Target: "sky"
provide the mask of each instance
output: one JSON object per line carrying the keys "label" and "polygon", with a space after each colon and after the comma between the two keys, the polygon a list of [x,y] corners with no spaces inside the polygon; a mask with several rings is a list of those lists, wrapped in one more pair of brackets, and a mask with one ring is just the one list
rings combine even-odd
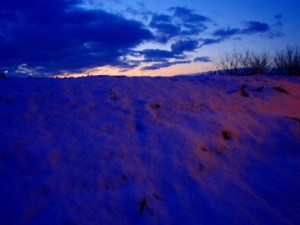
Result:
{"label": "sky", "polygon": [[68,76],[97,75],[164,76],[197,73],[215,69],[213,62],[224,52],[229,52],[235,49],[249,49],[257,53],[266,51],[271,54],[288,46],[300,46],[300,31],[299,27],[300,15],[300,0],[256,0],[252,1],[192,0],[155,0],[149,1],[129,0],[4,0],[0,2],[0,72],[7,71],[10,76]]}

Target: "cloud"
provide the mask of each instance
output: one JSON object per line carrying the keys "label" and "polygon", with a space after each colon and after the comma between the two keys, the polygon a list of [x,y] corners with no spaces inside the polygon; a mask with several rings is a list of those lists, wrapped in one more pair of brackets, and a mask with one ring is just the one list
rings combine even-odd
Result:
{"label": "cloud", "polygon": [[144,56],[147,62],[152,61],[160,61],[171,58],[178,58],[178,56],[171,51],[156,49],[146,49],[140,52],[140,54]]}
{"label": "cloud", "polygon": [[159,62],[159,64],[155,64],[155,68],[158,65],[166,65],[164,64],[170,60],[186,60],[190,57],[186,55],[185,56],[185,52],[191,52],[198,48],[198,41],[194,40],[181,40],[183,41],[178,41],[172,44],[171,46],[171,50],[151,49],[147,49],[140,51],[133,52],[132,56],[134,56],[138,57],[143,56],[144,59],[140,61],[143,62],[147,62],[145,63],[152,62]]}
{"label": "cloud", "polygon": [[284,37],[285,35],[283,32],[279,31],[270,31],[272,32],[268,32],[266,35],[267,38],[272,39]]}
{"label": "cloud", "polygon": [[198,41],[194,40],[181,40],[183,41],[179,41],[171,45],[172,52],[178,54],[180,54],[186,51],[195,51],[193,50],[197,49],[198,45]]}
{"label": "cloud", "polygon": [[220,43],[226,40],[223,38],[207,38],[205,39],[201,39],[202,43],[201,42],[200,47],[202,47],[206,45],[210,45]]}
{"label": "cloud", "polygon": [[150,25],[150,27],[155,29],[156,33],[156,38],[157,42],[163,43],[167,43],[170,39],[179,35],[180,35],[181,31],[181,29],[179,26],[175,25],[170,22],[166,20],[163,20],[160,18],[164,17],[168,17],[164,15],[159,15],[157,16],[153,16],[152,20],[149,25]]}
{"label": "cloud", "polygon": [[[134,17],[136,20],[141,21],[146,24],[147,23],[149,22],[154,14],[146,5],[144,2],[139,2],[134,6],[131,4],[127,4],[130,2],[123,1],[124,5],[126,5],[125,9],[126,10],[122,11],[122,15],[124,15],[127,19],[128,17],[130,18]],[[108,0],[107,3],[108,1],[110,5],[110,3]],[[116,5],[119,6],[119,4]]]}
{"label": "cloud", "polygon": [[270,31],[270,26],[266,23],[264,23],[256,21],[249,21],[245,22],[245,28],[240,31],[241,34],[249,34],[264,33]]}
{"label": "cloud", "polygon": [[281,22],[275,22],[277,23],[273,24],[273,27],[278,28],[284,27],[282,26],[285,25]]}
{"label": "cloud", "polygon": [[169,9],[169,13],[161,14],[153,13],[149,23],[148,24],[149,28],[153,31],[155,41],[164,44],[170,44],[170,50],[152,49],[146,49],[134,52],[133,57],[141,57],[141,63],[146,63],[153,62],[153,65],[144,67],[144,69],[154,69],[161,68],[184,62],[190,62],[189,57],[186,53],[195,51],[199,46],[199,34],[207,29],[207,25],[212,20],[205,16],[195,13],[194,11],[184,7],[174,7]]}
{"label": "cloud", "polygon": [[0,1],[0,35],[1,67],[11,70],[17,70],[20,65],[25,65],[28,70],[35,70],[36,67],[41,71],[53,74],[68,72],[79,72],[96,66],[113,65],[117,66],[123,63],[118,59],[127,53],[129,48],[133,48],[144,41],[151,40],[153,37],[150,31],[145,28],[141,23],[99,10],[89,11],[77,6],[82,2],[78,0],[29,0],[25,1],[21,0],[15,0],[13,1]]}
{"label": "cloud", "polygon": [[182,30],[181,35],[185,36],[196,35],[202,33],[208,29],[208,24],[212,22],[210,18],[207,17],[197,13],[193,12],[193,10],[183,7],[173,7],[168,10],[172,12],[173,12],[173,16],[174,20],[175,21],[179,24]]}
{"label": "cloud", "polygon": [[158,14],[160,15],[154,14],[150,23],[150,26],[155,27],[158,25],[156,24],[172,24],[172,17],[170,15],[160,14]]}
{"label": "cloud", "polygon": [[270,26],[266,23],[255,21],[248,21],[244,22],[244,28],[235,28],[219,29],[215,30],[212,35],[216,37],[220,37],[222,39],[230,38],[230,37],[238,35],[249,35],[259,33],[264,33],[270,31]]}
{"label": "cloud", "polygon": [[203,32],[207,29],[207,24],[211,22],[209,18],[199,14],[195,13],[191,10],[187,8],[183,7],[173,7],[168,10],[173,14],[153,14],[149,26],[154,29],[156,36],[156,41],[160,43],[167,43],[173,39],[177,37],[186,38],[197,35]]}
{"label": "cloud", "polygon": [[193,61],[187,60],[183,60],[185,61],[178,61],[170,62],[168,61],[160,63],[156,63],[152,65],[143,67],[142,70],[155,70],[168,67],[179,64],[188,64],[192,62]]}
{"label": "cloud", "polygon": [[192,61],[197,62],[203,62],[207,63],[208,62],[212,62],[211,58],[207,56],[203,56],[201,57],[197,57]]}
{"label": "cloud", "polygon": [[173,7],[168,10],[173,11],[173,16],[181,19],[184,23],[184,24],[189,25],[193,24],[196,25],[201,25],[206,22],[210,21],[210,19],[208,17],[195,13],[190,9],[183,7]]}
{"label": "cloud", "polygon": [[146,7],[139,4],[137,5],[140,5],[140,9],[136,9],[131,7],[127,7],[125,13],[124,11],[125,16],[127,14],[132,15],[136,18],[139,18],[139,20],[147,21],[152,17],[153,13],[151,11],[144,9]]}
{"label": "cloud", "polygon": [[274,18],[277,20],[281,20],[283,17],[283,15],[281,14],[278,14],[274,15]]}
{"label": "cloud", "polygon": [[228,28],[226,29],[220,29],[216,30],[213,32],[213,36],[225,38],[228,38],[235,35],[240,34],[241,30],[240,32],[240,29],[234,28],[235,29]]}
{"label": "cloud", "polygon": [[193,61],[189,60],[189,56],[188,56],[183,53],[194,51],[198,46],[198,41],[192,40],[181,40],[183,41],[178,41],[172,44],[171,46],[171,50],[170,51],[166,50],[154,49],[146,49],[142,51],[139,52],[140,56],[142,56],[145,58],[141,62],[145,63],[154,62],[152,65],[142,67],[142,70],[155,70],[168,67],[179,64],[185,64],[190,63]]}
{"label": "cloud", "polygon": [[200,47],[202,47],[206,45],[210,45],[220,43],[233,38],[237,40],[241,40],[241,37],[248,35],[261,34],[265,34],[261,37],[270,38],[268,39],[278,38],[283,36],[285,35],[281,32],[275,29],[272,28],[274,28],[282,26],[282,24],[276,24],[272,27],[268,24],[263,22],[255,21],[247,21],[242,24],[245,25],[241,28],[222,28],[218,29],[213,32],[212,33],[213,38],[207,38],[201,39],[202,43],[201,42]]}

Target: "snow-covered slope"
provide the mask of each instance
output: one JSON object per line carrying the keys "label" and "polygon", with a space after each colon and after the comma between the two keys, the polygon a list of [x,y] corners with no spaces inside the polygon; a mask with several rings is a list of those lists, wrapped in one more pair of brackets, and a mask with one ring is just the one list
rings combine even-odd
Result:
{"label": "snow-covered slope", "polygon": [[300,219],[300,78],[257,76],[249,77],[203,76],[187,77],[155,78],[97,77],[74,79],[0,79],[0,224],[20,224],[163,224],[298,224]]}

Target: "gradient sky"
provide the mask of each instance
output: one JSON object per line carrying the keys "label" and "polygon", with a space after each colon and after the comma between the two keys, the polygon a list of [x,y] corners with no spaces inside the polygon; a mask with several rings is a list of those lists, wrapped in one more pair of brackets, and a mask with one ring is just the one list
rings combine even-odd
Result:
{"label": "gradient sky", "polygon": [[171,75],[195,73],[214,69],[212,61],[225,51],[230,51],[234,49],[248,49],[258,52],[267,51],[271,53],[289,46],[300,45],[300,0],[256,0],[252,1],[192,0],[154,0],[146,2],[138,0],[10,0],[0,1],[0,48],[1,52],[0,71],[8,71],[10,75],[21,76],[27,75],[42,76],[55,76],[65,74],[80,74],[137,75],[162,75],[167,76]]}

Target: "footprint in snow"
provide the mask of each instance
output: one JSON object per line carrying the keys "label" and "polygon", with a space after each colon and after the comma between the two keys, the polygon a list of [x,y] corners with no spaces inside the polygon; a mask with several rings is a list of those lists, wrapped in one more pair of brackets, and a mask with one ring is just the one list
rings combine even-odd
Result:
{"label": "footprint in snow", "polygon": [[260,92],[262,92],[264,90],[264,86],[260,87],[259,87],[255,89],[255,91]]}
{"label": "footprint in snow", "polygon": [[274,87],[272,88],[278,92],[288,94],[287,90],[286,90],[281,86],[277,86],[279,87]]}
{"label": "footprint in snow", "polygon": [[241,96],[245,97],[249,97],[249,93],[246,91],[247,87],[247,84],[243,84],[241,87],[240,92]]}
{"label": "footprint in snow", "polygon": [[227,141],[231,139],[232,138],[232,134],[230,132],[226,131],[222,131],[221,133],[224,140],[228,140]]}
{"label": "footprint in snow", "polygon": [[149,107],[155,110],[159,109],[160,107],[161,109],[161,105],[157,103],[149,103]]}
{"label": "footprint in snow", "polygon": [[143,198],[140,204],[140,208],[139,209],[140,213],[142,213],[147,205],[147,201],[146,198]]}
{"label": "footprint in snow", "polygon": [[118,98],[117,94],[115,93],[117,92],[112,92],[111,96],[110,97],[111,100],[117,100]]}

